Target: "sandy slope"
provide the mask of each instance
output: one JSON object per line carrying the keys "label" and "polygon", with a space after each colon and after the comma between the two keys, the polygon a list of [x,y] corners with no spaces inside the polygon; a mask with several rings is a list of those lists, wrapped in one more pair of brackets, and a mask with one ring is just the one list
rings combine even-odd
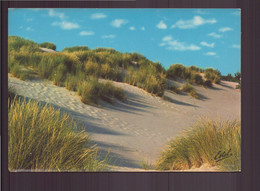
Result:
{"label": "sandy slope", "polygon": [[199,116],[209,116],[210,118],[229,119],[240,119],[240,92],[234,89],[235,83],[229,82],[222,82],[222,85],[216,85],[211,89],[194,86],[202,99],[197,100],[187,95],[177,95],[170,92],[166,92],[166,96],[171,102],[160,99],[162,98],[155,97],[136,87],[123,83],[113,82],[119,87],[123,88],[127,94],[128,98],[127,102],[123,103],[118,101],[112,105],[104,102],[100,102],[101,107],[90,106],[82,103],[76,93],[69,91],[65,88],[54,86],[51,82],[38,79],[27,81],[22,81],[18,79],[10,77],[9,82],[16,90],[18,94],[34,99],[38,99],[44,102],[50,103],[64,111],[72,113],[72,116],[86,126],[86,130],[92,134],[92,138],[105,155],[105,151],[111,148],[110,157],[112,155],[111,164],[115,165],[115,170],[136,170],[140,168],[141,160],[151,164],[155,162],[168,140],[180,133],[191,124],[197,120]]}

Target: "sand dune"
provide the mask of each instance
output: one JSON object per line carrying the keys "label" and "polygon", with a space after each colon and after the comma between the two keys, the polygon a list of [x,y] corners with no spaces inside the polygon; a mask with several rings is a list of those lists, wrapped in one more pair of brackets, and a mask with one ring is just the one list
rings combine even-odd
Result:
{"label": "sand dune", "polygon": [[[187,128],[201,116],[207,116],[213,119],[240,119],[240,92],[234,88],[236,83],[222,81],[221,85],[214,85],[213,88],[208,89],[198,86],[194,86],[200,97],[198,100],[191,97],[185,94],[179,95],[167,91],[165,95],[169,101],[164,100],[161,98],[153,96],[141,89],[124,83],[112,82],[117,86],[125,90],[128,99],[125,103],[117,101],[113,104],[100,101],[100,107],[87,105],[83,104],[75,92],[72,92],[62,87],[58,87],[54,85],[49,81],[40,79],[36,79],[29,81],[23,81],[9,76],[9,82],[14,88],[19,95],[49,103],[59,108],[63,111],[68,112],[78,121],[86,126],[86,131],[92,134],[92,138],[101,150],[103,156],[110,147],[111,164],[115,165],[114,170],[135,170],[140,168],[140,161],[144,161],[153,164],[158,158],[160,153],[170,139],[177,135]],[[180,83],[172,81],[171,83]]]}

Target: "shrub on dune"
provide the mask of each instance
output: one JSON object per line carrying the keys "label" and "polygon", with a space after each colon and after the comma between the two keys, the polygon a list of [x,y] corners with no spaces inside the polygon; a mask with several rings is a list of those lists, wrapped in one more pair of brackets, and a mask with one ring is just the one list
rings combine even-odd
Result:
{"label": "shrub on dune", "polygon": [[174,85],[170,85],[166,88],[169,90],[178,94],[180,93],[180,91],[178,87]]}
{"label": "shrub on dune", "polygon": [[196,91],[189,83],[185,83],[181,88],[181,90],[187,93],[191,96],[197,99],[199,98],[199,97]]}
{"label": "shrub on dune", "polygon": [[219,84],[220,82],[220,77],[221,75],[219,71],[212,68],[207,68],[205,71],[205,77],[208,81],[209,80],[214,83]]}
{"label": "shrub on dune", "polygon": [[122,89],[115,86],[110,82],[106,82],[100,86],[102,87],[101,94],[102,92],[101,96],[106,96],[112,98],[117,98],[119,100],[124,101],[126,100],[126,96],[124,91]]}
{"label": "shrub on dune", "polygon": [[79,82],[79,77],[68,74],[66,77],[65,83],[65,87],[69,90],[73,91],[77,91],[77,87]]}
{"label": "shrub on dune", "polygon": [[182,87],[181,90],[187,93],[188,93],[192,90],[194,89],[189,83],[185,83]]}
{"label": "shrub on dune", "polygon": [[62,52],[72,52],[85,51],[90,49],[86,46],[75,46],[73,47],[67,47],[62,50]]}
{"label": "shrub on dune", "polygon": [[39,45],[40,47],[49,49],[56,50],[56,45],[53,43],[47,42],[43,42],[45,43],[42,43]]}
{"label": "shrub on dune", "polygon": [[173,64],[173,66],[172,64],[168,70],[167,69],[166,76],[168,78],[176,79],[179,78],[184,78],[185,76],[185,68],[186,70],[185,66],[184,66],[180,64]]}
{"label": "shrub on dune", "polygon": [[[169,142],[167,147],[161,154],[160,158],[157,162],[156,167],[160,170],[186,170],[192,168],[197,168],[205,164],[209,165],[213,167],[218,166],[220,170],[241,170],[241,159],[240,154],[241,144],[241,140],[240,123],[237,121],[213,121],[208,119],[204,119],[199,121],[181,136],[174,139]],[[225,157],[221,157],[221,154],[226,153]]]}
{"label": "shrub on dune", "polygon": [[85,64],[85,71],[87,75],[92,75],[98,77],[100,74],[100,67],[98,63],[90,61],[87,61]]}
{"label": "shrub on dune", "polygon": [[121,88],[115,87],[111,82],[107,82],[103,83],[102,82],[98,82],[98,80],[92,77],[90,78],[89,78],[85,81],[80,82],[78,85],[78,93],[81,97],[81,101],[84,103],[89,104],[97,104],[98,100],[101,99],[105,100],[106,101],[111,102],[111,98],[117,98],[117,99],[122,101],[126,100],[126,96],[124,92]]}
{"label": "shrub on dune", "polygon": [[85,81],[79,83],[78,88],[78,93],[81,97],[81,101],[84,103],[89,104],[94,103],[96,104],[100,96],[101,90],[101,86],[99,82],[97,80],[93,79],[89,79]]}
{"label": "shrub on dune", "polygon": [[203,85],[204,82],[201,75],[200,74],[195,72],[191,72],[190,81],[195,84],[202,85]]}
{"label": "shrub on dune", "polygon": [[208,87],[212,87],[212,82],[210,80],[207,80],[204,82],[204,86]]}
{"label": "shrub on dune", "polygon": [[27,170],[62,171],[98,171],[105,170],[107,167],[105,161],[99,161],[97,153],[98,151],[96,147],[90,145],[90,140],[89,135],[79,128],[73,119],[71,119],[68,115],[61,112],[48,105],[42,106],[38,103],[33,101],[27,101],[18,99],[10,103],[8,114],[9,119],[8,122],[8,166],[9,170]]}
{"label": "shrub on dune", "polygon": [[52,79],[55,85],[60,86],[62,86],[64,83],[67,71],[67,69],[65,65],[63,64],[59,64],[61,65],[58,65],[57,69],[53,72],[52,77]]}
{"label": "shrub on dune", "polygon": [[35,53],[33,52],[38,52],[40,51],[39,48],[38,44],[30,40],[27,40],[23,38],[16,36],[9,36],[8,39],[8,52],[11,51],[15,51],[19,52],[21,50],[28,52]]}

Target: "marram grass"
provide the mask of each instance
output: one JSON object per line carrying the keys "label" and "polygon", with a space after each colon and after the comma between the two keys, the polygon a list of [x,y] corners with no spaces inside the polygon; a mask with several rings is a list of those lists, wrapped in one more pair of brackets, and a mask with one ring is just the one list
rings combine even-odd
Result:
{"label": "marram grass", "polygon": [[214,121],[207,119],[202,119],[194,125],[190,130],[186,131],[183,135],[178,137],[174,139],[169,142],[166,149],[162,152],[160,157],[156,165],[157,170],[187,170],[193,168],[198,168],[203,165],[206,164],[213,167],[217,167],[221,171],[239,171],[241,168],[241,131],[240,122],[236,121]]}
{"label": "marram grass", "polygon": [[90,137],[82,129],[78,128],[76,122],[70,118],[70,116],[62,113],[51,106],[47,105],[42,106],[38,102],[22,99],[15,98],[15,100],[10,103],[8,113],[9,122],[8,123],[8,166],[10,171],[22,170],[51,171],[101,171],[107,169],[106,159],[102,161],[98,160],[98,149],[94,146],[90,146]]}

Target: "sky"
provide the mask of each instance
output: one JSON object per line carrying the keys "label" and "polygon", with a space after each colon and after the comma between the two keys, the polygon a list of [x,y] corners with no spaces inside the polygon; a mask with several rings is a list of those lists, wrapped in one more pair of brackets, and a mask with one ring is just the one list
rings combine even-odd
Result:
{"label": "sky", "polygon": [[9,9],[9,17],[8,34],[18,36],[32,40],[38,43],[49,42],[56,44],[58,52],[62,50],[66,47],[79,46],[87,46],[91,49],[102,47],[112,48],[121,52],[138,52],[154,62],[160,62],[167,70],[171,64],[179,63],[188,66],[194,65],[202,68],[211,67],[217,69],[224,75],[229,73],[233,74],[240,71],[241,65],[241,13],[240,9],[70,9],[12,9]]}

